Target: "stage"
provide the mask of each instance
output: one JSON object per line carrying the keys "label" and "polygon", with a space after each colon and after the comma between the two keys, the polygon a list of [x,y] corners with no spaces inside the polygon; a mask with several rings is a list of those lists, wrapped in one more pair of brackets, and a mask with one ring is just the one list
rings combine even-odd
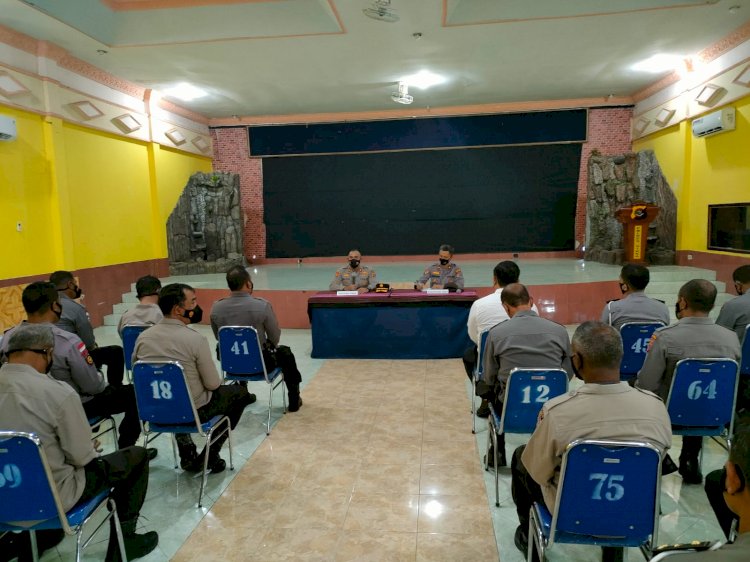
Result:
{"label": "stage", "polygon": [[[598,319],[605,301],[621,297],[617,281],[621,267],[569,258],[516,259],[521,271],[520,281],[527,286],[542,316],[563,324],[576,324],[591,319]],[[309,328],[308,299],[319,292],[327,290],[337,268],[346,264],[344,259],[323,258],[318,260],[307,259],[299,263],[292,262],[255,265],[250,266],[256,296],[267,299],[272,303],[282,328]],[[646,291],[648,295],[665,301],[671,310],[679,287],[685,282],[694,278],[710,279],[716,283],[719,293],[713,315],[717,314],[721,304],[733,296],[725,294],[725,284],[715,281],[716,273],[712,270],[678,266],[652,266],[651,281]],[[411,284],[432,261],[422,256],[412,258],[398,257],[387,260],[369,260],[364,255],[363,264],[376,270],[378,281],[393,284]],[[224,273],[161,278],[163,283],[184,282],[196,288],[200,305],[206,312],[204,318],[207,323],[212,303],[228,294]],[[479,297],[492,292],[492,269],[500,259],[462,259],[458,255],[454,261],[462,268],[465,279],[465,287],[476,291]],[[115,314],[105,317],[105,324],[116,324],[119,314],[132,305],[136,297],[127,294],[123,305],[115,305]]]}

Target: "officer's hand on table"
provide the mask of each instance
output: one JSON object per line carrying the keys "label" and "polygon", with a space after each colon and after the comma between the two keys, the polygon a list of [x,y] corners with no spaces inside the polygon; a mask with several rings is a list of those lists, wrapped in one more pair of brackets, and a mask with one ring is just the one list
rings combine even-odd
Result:
{"label": "officer's hand on table", "polygon": [[421,283],[415,283],[414,287],[416,288],[414,289],[421,291],[423,289],[424,285]]}
{"label": "officer's hand on table", "polygon": [[361,294],[367,293],[369,291],[368,288],[364,287],[359,287],[361,288],[357,289],[358,293]]}
{"label": "officer's hand on table", "polygon": [[444,287],[440,284],[433,284],[431,288],[434,289],[441,289]]}

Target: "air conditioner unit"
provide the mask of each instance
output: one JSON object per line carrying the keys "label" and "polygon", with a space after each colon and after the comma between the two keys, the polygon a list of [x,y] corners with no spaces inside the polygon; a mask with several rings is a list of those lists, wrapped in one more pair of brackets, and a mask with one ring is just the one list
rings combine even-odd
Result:
{"label": "air conditioner unit", "polygon": [[17,137],[16,124],[15,119],[6,116],[0,115],[0,141],[8,141],[13,140]]}
{"label": "air conditioner unit", "polygon": [[735,130],[735,108],[730,106],[722,109],[702,116],[692,121],[692,132],[695,137],[704,137],[727,131]]}

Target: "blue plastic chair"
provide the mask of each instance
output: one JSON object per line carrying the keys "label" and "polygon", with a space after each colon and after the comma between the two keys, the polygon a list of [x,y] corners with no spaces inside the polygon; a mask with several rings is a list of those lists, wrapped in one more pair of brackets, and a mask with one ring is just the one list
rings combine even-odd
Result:
{"label": "blue plastic chair", "polygon": [[473,393],[471,397],[472,431],[474,435],[476,432],[476,403],[477,383],[481,380],[483,380],[483,359],[489,330],[480,333],[480,343],[478,351],[477,361],[475,365],[473,376]]}
{"label": "blue plastic chair", "polygon": [[[270,428],[273,392],[279,385],[284,384],[283,391],[285,391],[285,385],[282,371],[278,366],[269,373],[266,368],[256,328],[247,326],[223,326],[218,333],[218,341],[221,367],[226,380],[235,381],[258,382],[265,381],[269,386],[269,401],[266,434],[270,435]],[[286,400],[286,393],[282,391],[282,396],[285,414],[287,409]]]}
{"label": "blue plastic chair", "polygon": [[563,454],[562,463],[554,512],[550,513],[545,505],[535,503],[530,511],[528,561],[532,560],[535,548],[542,562],[546,559],[546,551],[556,543],[591,545],[616,548],[639,547],[649,554],[652,546],[658,544],[659,501],[662,452],[657,447],[647,442],[585,439],[572,442]]}
{"label": "blue plastic chair", "polygon": [[132,358],[136,341],[140,334],[151,326],[145,325],[135,325],[129,324],[124,326],[122,332],[122,337],[125,368],[132,384]]}
{"label": "blue plastic chair", "polygon": [[206,422],[201,422],[192,399],[182,367],[178,362],[151,362],[137,361],[133,367],[133,380],[139,417],[143,423],[144,439],[144,447],[148,442],[148,437],[150,432],[169,433],[173,435],[172,446],[176,469],[178,465],[174,437],[175,433],[197,433],[206,439],[204,464],[198,502],[198,508],[202,507],[202,498],[207,478],[207,471],[210,448],[216,439],[225,433],[228,433],[230,469],[234,470],[232,454],[232,438],[229,417],[218,415]]}
{"label": "blue plastic chair", "polygon": [[[505,389],[502,414],[498,415],[494,407],[490,403],[490,415],[488,419],[488,449],[491,445],[494,451],[495,481],[495,492],[496,506],[499,506],[499,476],[497,468],[499,450],[498,445],[498,437],[504,433],[519,434],[532,434],[536,427],[539,413],[544,403],[550,399],[566,393],[568,389],[568,374],[562,369],[528,369],[514,368],[510,372]],[[485,458],[485,470],[488,470],[488,458]]]}
{"label": "blue plastic chair", "polygon": [[622,325],[620,329],[624,352],[620,367],[620,377],[624,382],[635,378],[643,366],[648,348],[649,342],[655,330],[665,325],[659,322],[629,322]]}
{"label": "blue plastic chair", "polygon": [[[80,562],[83,551],[97,532],[111,517],[114,521],[122,560],[127,560],[117,511],[108,489],[88,501],[80,502],[66,512],[63,507],[41,441],[36,434],[16,431],[0,431],[0,531],[30,531],[32,552],[34,562],[39,560],[35,530],[61,529],[68,535],[76,535],[76,561]],[[83,540],[82,530],[91,517],[101,510],[105,518],[87,539]],[[13,523],[21,521],[38,522],[32,526],[20,526]]]}
{"label": "blue plastic chair", "polygon": [[728,449],[733,432],[734,416],[739,378],[739,364],[732,359],[724,358],[687,358],[677,362],[672,379],[666,405],[672,424],[672,431],[674,435],[725,437]]}

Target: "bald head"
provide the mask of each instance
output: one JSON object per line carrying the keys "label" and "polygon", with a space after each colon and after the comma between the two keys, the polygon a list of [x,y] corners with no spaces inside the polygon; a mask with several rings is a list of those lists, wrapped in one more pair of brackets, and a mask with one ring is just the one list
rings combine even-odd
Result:
{"label": "bald head", "polygon": [[530,310],[533,305],[533,301],[524,285],[519,283],[512,283],[503,288],[501,295],[501,303],[511,319],[518,311],[525,310]]}
{"label": "bald head", "polygon": [[679,303],[683,309],[695,314],[705,316],[713,309],[717,294],[716,288],[710,281],[703,279],[694,279],[684,284],[679,290],[678,297],[684,304]]}

